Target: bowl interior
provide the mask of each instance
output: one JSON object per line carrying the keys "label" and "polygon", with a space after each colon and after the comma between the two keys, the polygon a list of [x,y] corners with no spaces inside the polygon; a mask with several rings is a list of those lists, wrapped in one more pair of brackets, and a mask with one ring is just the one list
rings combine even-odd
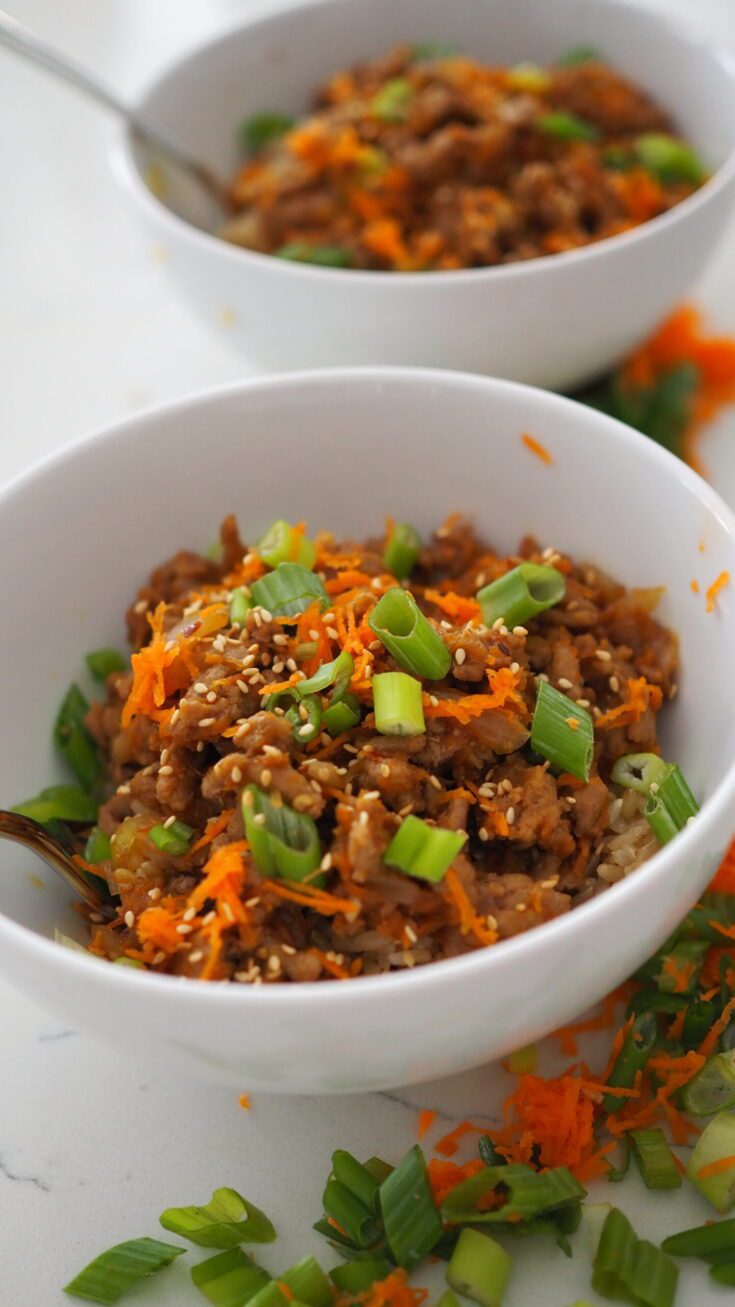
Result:
{"label": "bowl interior", "polygon": [[[226,175],[242,160],[235,143],[235,126],[255,112],[273,109],[299,114],[310,105],[314,89],[335,70],[375,56],[398,42],[442,41],[490,62],[509,65],[525,59],[548,63],[573,46],[591,45],[663,104],[713,169],[721,165],[735,146],[735,79],[729,62],[658,15],[617,0],[558,0],[542,5],[536,0],[455,0],[449,8],[443,0],[374,0],[363,6],[352,0],[327,0],[290,9],[263,20],[242,25],[191,54],[155,81],[142,103]],[[211,226],[211,214],[198,208],[191,190],[171,175],[163,203],[202,227]],[[144,172],[150,160],[144,150],[136,153],[139,168]]]}
{"label": "bowl interior", "polygon": [[[9,806],[61,777],[49,737],[60,698],[72,678],[85,685],[82,656],[89,648],[125,644],[123,613],[153,566],[180,548],[206,549],[226,512],[236,511],[244,538],[252,541],[277,515],[358,537],[379,531],[387,513],[428,533],[453,509],[468,514],[491,543],[511,552],[525,533],[599,565],[631,586],[666,585],[659,616],[680,633],[682,666],[680,695],[666,711],[663,738],[666,755],[680,762],[700,800],[711,796],[735,761],[735,700],[727,693],[735,652],[735,606],[731,590],[723,591],[715,613],[705,613],[704,590],[724,568],[735,573],[735,525],[720,499],[682,464],[637,434],[586,408],[537,390],[469,376],[415,371],[365,370],[259,382],[197,398],[141,416],[69,449],[4,491],[0,499],[0,589],[4,597],[4,637],[0,645],[0,681],[6,688],[0,772],[1,806]],[[49,937],[58,927],[82,935],[64,887],[23,852],[3,843],[0,912]],[[547,467],[520,440],[528,431],[546,446],[555,461]]]}

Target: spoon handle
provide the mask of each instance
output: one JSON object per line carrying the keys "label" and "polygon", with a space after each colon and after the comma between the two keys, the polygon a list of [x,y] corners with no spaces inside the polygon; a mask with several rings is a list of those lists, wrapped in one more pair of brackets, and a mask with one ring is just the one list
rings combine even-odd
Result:
{"label": "spoon handle", "polygon": [[35,821],[16,813],[0,810],[0,838],[19,843],[37,855],[62,877],[74,892],[85,900],[90,906],[99,911],[105,907],[97,890],[81,873],[70,857],[65,854],[53,836]]}
{"label": "spoon handle", "polygon": [[54,48],[6,12],[0,8],[0,44],[50,72],[125,119],[144,140],[171,157],[187,170],[197,176],[202,184],[217,194],[218,199],[222,204],[224,188],[219,180],[207,166],[191,156],[187,148],[176,135],[149,114],[129,104],[106,82],[77,62]]}

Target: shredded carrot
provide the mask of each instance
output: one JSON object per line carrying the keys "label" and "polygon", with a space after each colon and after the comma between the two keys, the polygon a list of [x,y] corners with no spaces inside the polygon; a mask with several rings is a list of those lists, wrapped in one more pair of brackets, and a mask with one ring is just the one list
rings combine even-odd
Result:
{"label": "shredded carrot", "polygon": [[252,1105],[250,1095],[246,1093],[242,1093],[238,1099],[239,1106],[244,1110],[249,1111]]}
{"label": "shredded carrot", "polygon": [[435,589],[426,588],[423,593],[424,599],[438,607],[458,622],[466,623],[475,620],[479,620],[481,613],[480,605],[475,599],[462,596],[451,590],[443,593]]}
{"label": "shredded carrot", "polygon": [[362,1304],[362,1307],[422,1307],[428,1298],[428,1290],[414,1287],[409,1284],[406,1270],[396,1269],[382,1280],[374,1282],[368,1289],[355,1295],[345,1295],[337,1300],[338,1305],[346,1302]]}
{"label": "shredded carrot", "polygon": [[498,938],[497,931],[487,926],[475,911],[464,889],[454,868],[450,867],[444,876],[443,883],[456,910],[460,929],[463,934],[473,934],[480,944],[488,946],[496,943]]}
{"label": "shredded carrot", "polygon": [[539,459],[545,465],[550,466],[554,464],[554,458],[546,447],[533,436],[528,433],[523,433],[520,438],[525,447]]}
{"label": "shredded carrot", "polygon": [[697,1173],[698,1179],[703,1179],[720,1174],[731,1169],[735,1168],[735,1156],[730,1156],[720,1158],[698,1169]]}
{"label": "shredded carrot", "polygon": [[181,915],[173,912],[169,907],[160,904],[145,909],[138,917],[136,925],[138,938],[144,946],[149,944],[154,952],[161,951],[168,955],[176,952],[183,945],[183,936],[177,932],[177,928],[181,921]]}
{"label": "shredded carrot", "polygon": [[558,1077],[546,1079],[536,1075],[519,1075],[515,1092],[505,1101],[505,1127],[499,1131],[488,1130],[498,1150],[511,1161],[529,1164],[536,1162],[546,1167],[567,1166],[575,1175],[582,1166],[587,1174],[603,1174],[610,1168],[604,1156],[600,1154],[594,1132],[594,1105],[583,1092],[583,1083],[580,1078],[566,1074]]}
{"label": "shredded carrot", "polygon": [[[507,702],[517,702],[517,697],[513,691],[503,685],[489,694],[475,694],[461,697],[457,699],[442,698],[435,702],[431,701],[437,697],[427,693],[423,694],[424,716],[431,718],[438,717],[453,718],[463,725],[467,725],[472,719],[482,716],[485,712],[498,709]],[[515,681],[515,676],[507,669],[502,669],[495,675],[500,677],[504,671]]]}
{"label": "shredded carrot", "polygon": [[281,898],[309,908],[323,915],[334,915],[338,913],[353,914],[359,909],[360,904],[353,900],[341,899],[322,890],[310,886],[305,883],[287,885],[277,881],[263,880],[259,888]]}
{"label": "shredded carrot", "polygon": [[304,679],[304,675],[302,671],[298,670],[291,674],[288,680],[277,682],[269,683],[259,689],[258,692],[261,696],[285,692],[300,681]]}
{"label": "shredded carrot", "polygon": [[451,1157],[457,1153],[460,1141],[468,1134],[475,1133],[485,1133],[484,1128],[476,1126],[468,1121],[464,1121],[438,1140],[435,1146],[435,1151],[445,1157]]}
{"label": "shredded carrot", "polygon": [[596,728],[601,730],[632,724],[639,721],[649,706],[656,710],[661,706],[663,696],[660,687],[650,684],[643,676],[636,679],[628,678],[627,683],[628,696],[626,701],[602,714],[595,721]]}
{"label": "shredded carrot", "polygon": [[241,897],[246,877],[246,866],[244,855],[249,847],[246,841],[242,840],[223,845],[211,854],[205,866],[203,878],[188,897],[188,906],[199,911],[207,899],[216,901],[218,911],[226,904],[225,915],[231,924],[247,921],[247,913]]}
{"label": "shredded carrot", "polygon": [[205,847],[225,831],[235,811],[234,809],[228,809],[208,820],[203,835],[191,846],[188,856]]}
{"label": "shredded carrot", "polygon": [[419,1111],[418,1132],[418,1139],[422,1140],[430,1129],[434,1122],[437,1116],[436,1111],[426,1109]]}
{"label": "shredded carrot", "polygon": [[618,989],[607,996],[602,1002],[600,1011],[597,1015],[562,1028],[554,1032],[553,1037],[559,1040],[562,1051],[569,1056],[575,1056],[578,1050],[576,1036],[590,1032],[610,1029],[614,1024],[617,1008],[624,999],[623,993]]}
{"label": "shredded carrot", "polygon": [[695,578],[690,581],[690,588],[692,592],[697,596],[700,592],[700,587],[698,582]]}
{"label": "shredded carrot", "polygon": [[428,1161],[427,1168],[429,1182],[437,1205],[441,1204],[450,1192],[483,1168],[483,1162],[478,1158],[461,1165],[448,1161],[433,1158]]}
{"label": "shredded carrot", "polygon": [[726,853],[710,886],[710,890],[715,893],[726,893],[735,894],[735,840],[733,840]]}
{"label": "shredded carrot", "polygon": [[707,1057],[713,1052],[720,1037],[728,1025],[735,1006],[735,996],[726,1003],[720,1016],[715,1022],[708,1033],[699,1045],[699,1052],[703,1057]]}
{"label": "shredded carrot", "polygon": [[706,600],[706,612],[711,613],[715,611],[717,598],[721,591],[729,585],[730,581],[730,575],[729,571],[723,570],[707,589],[705,594]]}
{"label": "shredded carrot", "polygon": [[350,971],[338,963],[326,953],[316,948],[313,948],[308,951],[318,959],[322,967],[333,976],[337,979],[344,980],[350,978]]}

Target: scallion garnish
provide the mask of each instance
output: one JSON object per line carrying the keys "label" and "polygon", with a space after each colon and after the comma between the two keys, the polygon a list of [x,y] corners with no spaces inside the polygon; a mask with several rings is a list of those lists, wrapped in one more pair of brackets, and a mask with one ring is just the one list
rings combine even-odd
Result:
{"label": "scallion garnish", "polygon": [[630,1134],[633,1151],[645,1185],[649,1189],[672,1189],[681,1187],[681,1175],[677,1168],[671,1151],[661,1130],[657,1128],[632,1130]]}
{"label": "scallion garnish", "polygon": [[370,1210],[376,1209],[379,1186],[379,1182],[369,1169],[346,1150],[336,1150],[332,1156],[332,1173],[335,1179],[344,1185]]}
{"label": "scallion garnish", "polygon": [[665,767],[664,760],[657,755],[651,753],[627,754],[617,759],[611,770],[611,780],[625,788],[630,788],[642,794],[648,795],[652,783],[657,782]]}
{"label": "scallion garnish", "polygon": [[410,813],[404,819],[382,857],[386,864],[414,877],[436,883],[440,882],[467,839],[467,832],[457,832],[433,826]]}
{"label": "scallion garnish", "polygon": [[312,695],[295,704],[284,714],[293,727],[294,742],[302,746],[309,743],[316,738],[319,733],[322,717],[321,704],[318,696]]}
{"label": "scallion garnish", "polygon": [[93,1260],[71,1281],[63,1288],[65,1293],[106,1306],[117,1303],[126,1292],[141,1280],[159,1271],[170,1264],[186,1250],[154,1239],[142,1238],[124,1242],[110,1248]]}
{"label": "scallion garnish", "polygon": [[662,1251],[649,1242],[638,1238],[624,1214],[618,1208],[612,1208],[605,1219],[593,1265],[592,1286],[600,1296],[632,1302],[638,1307],[673,1307],[678,1280],[678,1269]]}
{"label": "scallion garnish", "polygon": [[312,570],[316,556],[316,547],[312,541],[286,521],[282,519],[275,520],[258,542],[257,548],[261,558],[269,567],[274,568],[284,562],[297,563],[308,570]]}
{"label": "scallion garnish", "polygon": [[650,790],[644,810],[644,814],[660,844],[667,844],[699,811],[699,806],[677,764],[667,764]]}
{"label": "scallion garnish", "polygon": [[394,524],[386,544],[383,556],[383,562],[386,570],[400,581],[405,580],[411,573],[418,559],[421,549],[421,540],[415,529],[407,523]]}
{"label": "scallion garnish", "polygon": [[503,623],[510,628],[522,623],[558,604],[564,597],[566,590],[566,582],[562,573],[551,567],[527,563],[522,563],[481,589],[476,596],[481,608],[484,623],[489,626],[502,619]]}
{"label": "scallion garnish", "polygon": [[[685,1111],[694,1116],[701,1117],[709,1116],[721,1110],[735,1108],[735,1050],[731,1049],[711,1056],[700,1070],[684,1087],[682,1094],[682,1100]],[[713,1024],[710,1020],[707,1028]]]}
{"label": "scallion garnish", "polygon": [[91,864],[96,864],[111,860],[111,845],[110,838],[99,826],[95,826],[88,837],[85,848],[84,857],[85,861]]}
{"label": "scallion garnish", "polygon": [[267,1283],[260,1288],[252,1297],[248,1299],[247,1307],[291,1307],[291,1301],[278,1283],[271,1278]]}
{"label": "scallion garnish", "polygon": [[321,848],[315,822],[304,813],[298,812],[283,803],[277,804],[255,785],[251,783],[242,791],[241,804],[245,831],[255,863],[262,873],[292,880],[303,880],[308,877],[311,885],[324,885],[324,877],[311,875],[320,866]]}
{"label": "scallion garnish", "polygon": [[467,1228],[462,1231],[447,1268],[447,1281],[458,1293],[486,1307],[500,1307],[506,1288],[512,1265],[510,1256],[496,1241],[486,1234]]}
{"label": "scallion garnish", "polygon": [[155,825],[149,832],[149,838],[156,848],[174,857],[180,856],[187,852],[193,833],[193,829],[182,821],[176,820],[169,826],[162,824]]}
{"label": "scallion garnish", "polygon": [[591,141],[598,139],[600,134],[599,129],[579,116],[569,111],[561,110],[555,110],[540,116],[537,120],[537,125],[540,131],[546,135],[564,140]]}
{"label": "scallion garnish", "polygon": [[[607,1084],[612,1088],[631,1088],[639,1071],[642,1071],[652,1054],[658,1035],[658,1024],[655,1016],[649,1012],[644,1012],[635,1018],[625,1038],[619,1054],[607,1079]],[[603,1107],[606,1112],[613,1113],[619,1111],[625,1100],[616,1095],[607,1094],[603,1099]]]}
{"label": "scallion garnish", "polygon": [[111,648],[103,648],[89,652],[85,657],[85,661],[92,676],[99,681],[104,681],[111,673],[125,671],[128,665],[128,661],[118,650]]}
{"label": "scallion garnish", "polygon": [[570,49],[557,58],[556,63],[558,67],[572,67],[587,62],[603,62],[602,57],[598,51],[593,47],[587,46],[578,46]]}
{"label": "scallion garnish", "polygon": [[[441,1209],[444,1220],[450,1224],[500,1223],[521,1220],[528,1221],[540,1216],[578,1203],[587,1193],[566,1167],[559,1167],[540,1173],[523,1164],[515,1163],[506,1165],[488,1167],[461,1183],[446,1196]],[[482,1205],[490,1196],[504,1195],[505,1200],[501,1206],[486,1211]]]}
{"label": "scallion garnish", "polygon": [[312,1256],[308,1255],[288,1269],[285,1273],[278,1277],[279,1284],[286,1286],[296,1301],[310,1307],[330,1307],[333,1302],[333,1292],[328,1278],[316,1259]]}
{"label": "scallion garnish", "polygon": [[191,1275],[194,1285],[217,1307],[242,1307],[261,1289],[270,1282],[271,1276],[247,1256],[240,1247],[234,1247],[201,1262],[192,1268]]}
{"label": "scallion garnish", "polygon": [[76,684],[72,684],[64,697],[56,719],[53,731],[53,738],[64,759],[84,788],[90,791],[101,774],[102,767],[97,749],[83,722],[89,709],[88,702]]}
{"label": "scallion garnish", "polygon": [[350,1262],[334,1267],[330,1272],[330,1277],[337,1288],[343,1294],[356,1295],[365,1291],[376,1281],[382,1280],[390,1273],[392,1268],[391,1263],[384,1259],[366,1259]]}
{"label": "scallion garnish", "polygon": [[250,587],[252,599],[256,605],[264,608],[275,616],[297,616],[317,601],[325,609],[329,599],[323,583],[317,575],[299,563],[289,562],[281,562],[273,571],[253,582]]}
{"label": "scallion garnish", "polygon": [[316,266],[336,268],[349,267],[354,259],[350,250],[342,246],[330,245],[316,245],[301,241],[294,241],[284,245],[275,251],[275,256],[290,261],[299,262]]}
{"label": "scallion garnish", "polygon": [[333,661],[322,664],[313,676],[307,679],[296,683],[293,687],[294,694],[300,699],[321,692],[333,685],[335,699],[341,698],[348,688],[354,671],[354,659],[350,653],[343,651]]}
{"label": "scallion garnish", "polygon": [[688,1178],[718,1212],[725,1213],[735,1206],[735,1111],[719,1113],[706,1127],[696,1143],[689,1160],[686,1172]]}
{"label": "scallion garnish", "polygon": [[333,702],[322,712],[322,725],[332,736],[336,736],[350,729],[359,723],[361,716],[361,709],[359,701],[354,694],[347,693],[338,702]]}
{"label": "scallion garnish", "polygon": [[409,1272],[427,1256],[442,1237],[444,1232],[443,1224],[433,1196],[423,1152],[418,1146],[413,1146],[379,1188],[379,1204],[388,1245],[394,1261]]}
{"label": "scallion garnish", "polygon": [[488,1135],[482,1135],[478,1142],[478,1149],[480,1157],[486,1167],[493,1167],[507,1164],[506,1160],[497,1150],[490,1136]]}
{"label": "scallion garnish", "polygon": [[368,623],[388,651],[404,670],[416,676],[433,680],[443,679],[447,674],[451,665],[451,656],[440,636],[420,610],[412,595],[399,587],[393,587],[381,598],[368,619]]}
{"label": "scallion garnish", "polygon": [[531,748],[549,761],[560,770],[571,774],[586,782],[589,778],[594,746],[594,735],[593,722],[589,713],[549,683],[542,680],[539,685],[531,729]]}
{"label": "scallion garnish", "polygon": [[229,620],[231,625],[240,627],[245,623],[248,613],[253,606],[249,590],[244,587],[239,587],[232,591],[229,608]]}
{"label": "scallion garnish", "polygon": [[410,58],[410,62],[418,62],[438,60],[452,57],[457,54],[457,48],[449,43],[428,41],[414,45]]}
{"label": "scallion garnish", "polygon": [[639,163],[648,171],[652,173],[663,183],[686,182],[697,186],[706,178],[706,169],[691,145],[664,133],[645,133],[637,138],[634,145],[634,151]]}
{"label": "scallion garnish", "polygon": [[373,97],[369,106],[372,114],[383,121],[390,122],[401,122],[406,118],[413,95],[413,88],[410,82],[404,78],[397,77],[388,80],[380,88]]}
{"label": "scallion garnish", "polygon": [[276,1237],[276,1231],[267,1216],[258,1208],[246,1200],[232,1188],[223,1187],[215,1190],[207,1205],[165,1209],[159,1219],[163,1227],[199,1246],[207,1248],[230,1249],[244,1243],[261,1243],[272,1242]]}
{"label": "scallion garnish", "polygon": [[238,126],[237,137],[241,146],[250,153],[256,152],[280,137],[294,126],[295,121],[293,117],[276,111],[258,113],[245,120]]}
{"label": "scallion garnish", "polygon": [[729,1219],[718,1222],[708,1222],[700,1226],[688,1229],[667,1237],[662,1243],[662,1251],[677,1257],[694,1257],[706,1260],[729,1254],[735,1261],[735,1219]]}
{"label": "scallion garnish", "polygon": [[57,821],[86,824],[95,821],[98,811],[98,803],[88,794],[74,785],[55,785],[42,790],[37,796],[13,807],[12,811],[28,817],[43,825],[47,825],[53,821]]}
{"label": "scallion garnish", "polygon": [[361,1201],[350,1188],[331,1176],[326,1185],[323,1196],[323,1204],[325,1213],[357,1248],[372,1248],[380,1238],[380,1232],[373,1209]]}
{"label": "scallion garnish", "polygon": [[390,672],[375,675],[372,679],[373,700],[376,730],[381,734],[406,736],[421,735],[425,729],[421,683],[413,677],[401,672]]}

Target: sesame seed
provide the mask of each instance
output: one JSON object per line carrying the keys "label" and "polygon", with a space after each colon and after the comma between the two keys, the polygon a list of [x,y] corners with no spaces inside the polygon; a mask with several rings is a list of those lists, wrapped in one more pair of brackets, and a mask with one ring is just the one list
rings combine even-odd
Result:
{"label": "sesame seed", "polygon": [[650,783],[649,790],[650,792],[655,794],[659,790],[659,785],[656,781]]}
{"label": "sesame seed", "polygon": [[264,813],[258,813],[253,817],[253,821],[256,826],[263,827],[266,823],[266,818]]}
{"label": "sesame seed", "polygon": [[481,827],[478,832],[479,838],[482,842],[486,842],[490,839],[489,832],[483,827]]}
{"label": "sesame seed", "polygon": [[379,768],[379,774],[384,778],[389,778],[391,773],[390,770],[390,766],[386,763],[382,763]]}
{"label": "sesame seed", "polygon": [[442,784],[438,777],[434,775],[430,775],[429,782],[435,789],[440,790],[442,789]]}
{"label": "sesame seed", "polygon": [[130,785],[126,784],[122,784],[117,787],[116,794],[123,796],[129,795],[131,791]]}
{"label": "sesame seed", "polygon": [[89,913],[89,920],[96,924],[102,923],[104,919],[101,914],[97,913]]}
{"label": "sesame seed", "polygon": [[262,751],[264,756],[280,760],[283,755],[282,750],[272,745],[264,745]]}
{"label": "sesame seed", "polygon": [[358,816],[358,824],[365,827],[369,824],[369,815],[366,811],[362,811]]}
{"label": "sesame seed", "polygon": [[612,657],[611,653],[606,650],[598,648],[595,652],[598,659],[605,661],[611,661]]}
{"label": "sesame seed", "polygon": [[549,678],[547,674],[543,673],[538,673],[535,678],[537,683],[549,683]]}
{"label": "sesame seed", "polygon": [[210,910],[202,919],[202,925],[205,926],[212,924],[216,917],[216,913],[214,910]]}
{"label": "sesame seed", "polygon": [[291,945],[287,944],[281,944],[282,952],[288,956],[292,956],[296,954],[297,950]]}
{"label": "sesame seed", "polygon": [[227,901],[223,900],[220,904],[220,912],[226,917],[229,922],[234,922],[235,918],[232,909]]}
{"label": "sesame seed", "polygon": [[404,926],[404,934],[411,944],[416,944],[418,937],[414,929],[409,925]]}
{"label": "sesame seed", "polygon": [[297,734],[300,738],[308,739],[314,731],[314,728],[311,723],[306,723],[298,729]]}
{"label": "sesame seed", "polygon": [[159,770],[159,776],[165,776],[172,775],[174,770],[170,763],[160,767]]}
{"label": "sesame seed", "polygon": [[327,853],[321,860],[320,865],[321,870],[325,871],[325,872],[330,870],[333,864],[333,859],[331,853]]}
{"label": "sesame seed", "polygon": [[203,694],[207,693],[208,687],[205,682],[196,682],[193,688],[196,693]]}
{"label": "sesame seed", "polygon": [[565,690],[573,688],[573,683],[569,679],[564,677],[560,677],[557,682],[558,688]]}
{"label": "sesame seed", "polygon": [[202,960],[203,956],[202,950],[195,950],[189,954],[189,963],[196,963]]}
{"label": "sesame seed", "polygon": [[175,824],[176,819],[175,815],[171,814],[164,822],[163,825],[165,829],[170,829],[171,826]]}
{"label": "sesame seed", "polygon": [[513,661],[510,666],[510,669],[513,674],[517,674],[520,670],[520,665],[517,661]]}
{"label": "sesame seed", "polygon": [[248,908],[253,908],[258,907],[261,901],[260,897],[256,896],[245,901],[245,906]]}
{"label": "sesame seed", "polygon": [[243,776],[241,768],[236,765],[231,768],[231,779],[235,784],[239,784],[242,780],[242,776]]}
{"label": "sesame seed", "polygon": [[615,693],[619,692],[620,686],[618,677],[613,674],[609,679],[609,688]]}
{"label": "sesame seed", "polygon": [[440,626],[447,631],[451,631],[453,628],[451,623],[445,619],[440,620]]}
{"label": "sesame seed", "polygon": [[124,916],[124,921],[126,926],[130,929],[134,928],[135,922],[135,916],[132,910],[127,910]]}
{"label": "sesame seed", "polygon": [[288,645],[288,637],[282,633],[273,635],[272,640],[273,644],[279,647],[284,647]]}
{"label": "sesame seed", "polygon": [[431,694],[429,697],[431,706],[435,707],[439,706],[439,698],[435,695]]}
{"label": "sesame seed", "polygon": [[249,653],[242,659],[242,668],[245,669],[252,667],[252,666],[255,661],[255,654]]}
{"label": "sesame seed", "polygon": [[280,659],[273,663],[272,669],[274,673],[282,673],[284,669],[284,662]]}
{"label": "sesame seed", "polygon": [[528,635],[528,629],[521,625],[517,625],[513,627],[513,631],[512,633],[516,636],[524,636]]}
{"label": "sesame seed", "polygon": [[554,888],[558,883],[559,879],[558,875],[554,875],[540,882],[540,888],[550,889]]}
{"label": "sesame seed", "polygon": [[498,617],[494,622],[492,628],[493,631],[499,632],[504,625],[502,617]]}
{"label": "sesame seed", "polygon": [[464,648],[460,647],[455,651],[455,662],[459,665],[465,664],[466,656],[466,652]]}
{"label": "sesame seed", "polygon": [[264,768],[261,774],[261,783],[264,788],[268,788],[272,781],[272,771],[268,768]]}
{"label": "sesame seed", "polygon": [[165,764],[167,761],[170,754],[170,748],[165,748],[161,751],[160,758],[160,763]]}
{"label": "sesame seed", "polygon": [[184,912],[183,917],[183,921],[188,922],[192,920],[196,915],[196,910],[194,907],[190,907]]}
{"label": "sesame seed", "polygon": [[148,897],[153,901],[157,901],[161,896],[162,892],[161,887],[155,886],[148,891]]}
{"label": "sesame seed", "polygon": [[261,609],[260,609],[262,617],[265,622],[271,622],[273,619],[272,613],[261,605]]}
{"label": "sesame seed", "polygon": [[576,805],[577,800],[575,796],[569,795],[566,799],[567,803],[572,806]]}
{"label": "sesame seed", "polygon": [[179,924],[176,928],[176,932],[181,935],[185,935],[191,932],[193,928],[190,923],[183,923]]}
{"label": "sesame seed", "polygon": [[176,641],[172,639],[169,639],[164,646],[164,652],[167,653],[173,651],[176,647]]}
{"label": "sesame seed", "polygon": [[281,970],[281,963],[279,957],[273,953],[268,960],[267,967],[268,971],[275,974]]}
{"label": "sesame seed", "polygon": [[590,704],[590,700],[585,698],[581,698],[576,701],[578,705],[584,708],[589,708]]}
{"label": "sesame seed", "polygon": [[289,671],[293,672],[297,670],[297,664],[293,658],[286,659],[286,666]]}
{"label": "sesame seed", "polygon": [[245,694],[249,691],[249,687],[246,682],[239,678],[236,682],[237,687],[241,692]]}
{"label": "sesame seed", "polygon": [[506,820],[509,826],[513,825],[515,821],[516,814],[514,806],[510,805],[505,814]]}
{"label": "sesame seed", "polygon": [[333,640],[339,639],[337,630],[331,625],[326,627],[326,631],[329,638]]}
{"label": "sesame seed", "polygon": [[202,728],[206,728],[214,724],[216,718],[212,717],[207,717],[200,720],[199,725]]}
{"label": "sesame seed", "polygon": [[153,955],[152,961],[154,965],[159,965],[164,962],[166,957],[165,953],[161,949]]}
{"label": "sesame seed", "polygon": [[134,606],[134,612],[137,614],[141,614],[146,612],[148,608],[148,601],[145,599],[139,599]]}
{"label": "sesame seed", "polygon": [[173,725],[177,722],[180,716],[180,709],[176,708],[173,712],[171,717],[170,724]]}
{"label": "sesame seed", "polygon": [[210,704],[215,702],[217,698],[217,694],[213,691],[209,691],[206,696],[207,702],[211,703]]}
{"label": "sesame seed", "polygon": [[526,903],[519,903],[515,905],[515,910],[520,913],[526,912]]}

